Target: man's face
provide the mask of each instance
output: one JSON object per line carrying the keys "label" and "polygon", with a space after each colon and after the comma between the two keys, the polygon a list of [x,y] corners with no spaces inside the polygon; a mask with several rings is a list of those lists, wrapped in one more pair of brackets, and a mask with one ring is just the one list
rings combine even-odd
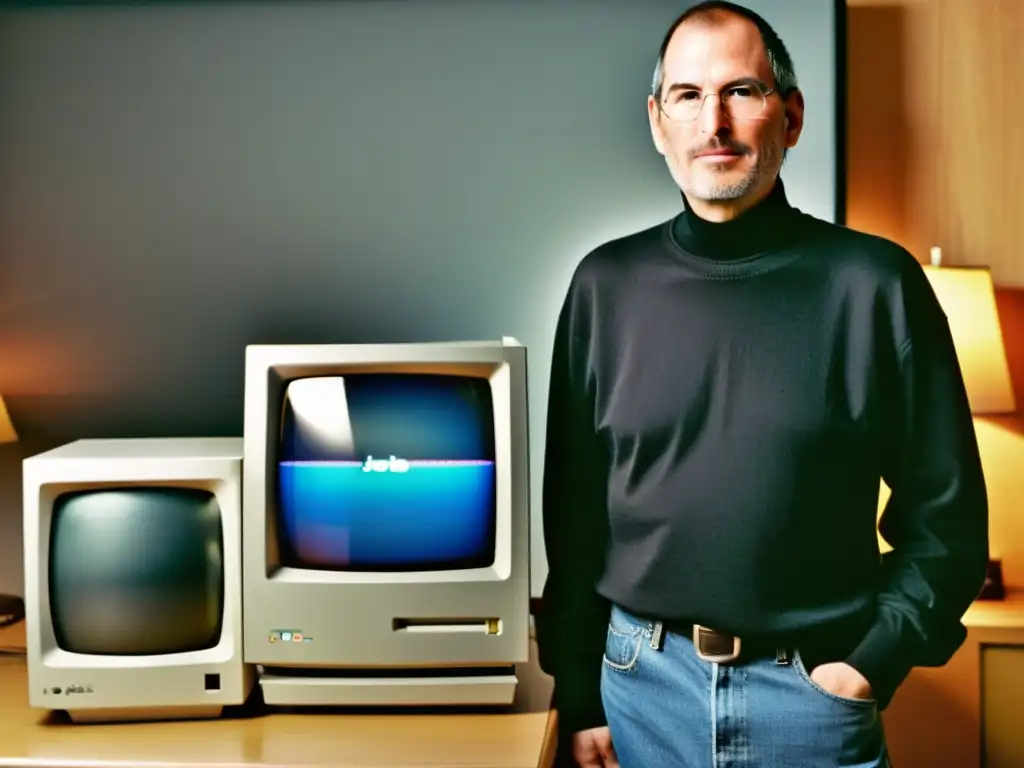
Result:
{"label": "man's face", "polygon": [[[768,192],[781,168],[785,149],[796,145],[802,127],[803,109],[802,96],[797,91],[784,100],[776,91],[766,96],[763,109],[752,117],[732,118],[715,94],[733,93],[734,105],[745,99],[749,108],[750,98],[761,104],[760,94],[749,85],[759,83],[765,92],[776,84],[764,45],[756,26],[742,17],[726,16],[713,25],[697,18],[683,23],[675,32],[664,57],[661,99],[665,101],[664,109],[653,96],[647,104],[656,149],[666,158],[671,174],[694,208],[722,207],[744,209]],[[664,112],[673,113],[667,102],[689,101],[692,106],[704,100],[698,116],[691,121],[670,119]]]}

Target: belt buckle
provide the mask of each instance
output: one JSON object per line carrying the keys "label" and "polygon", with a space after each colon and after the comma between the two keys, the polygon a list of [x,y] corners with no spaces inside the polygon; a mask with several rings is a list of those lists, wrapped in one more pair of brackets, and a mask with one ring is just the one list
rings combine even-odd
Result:
{"label": "belt buckle", "polygon": [[[693,642],[696,654],[702,660],[712,663],[727,663],[735,660],[740,656],[741,646],[741,639],[737,636],[725,634],[698,624],[693,625]],[[725,650],[722,646],[722,641],[731,639],[731,650]]]}

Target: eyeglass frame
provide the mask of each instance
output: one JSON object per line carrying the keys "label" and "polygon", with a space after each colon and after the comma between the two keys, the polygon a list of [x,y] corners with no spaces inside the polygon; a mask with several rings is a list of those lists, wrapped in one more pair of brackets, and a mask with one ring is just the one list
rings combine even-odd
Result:
{"label": "eyeglass frame", "polygon": [[[762,95],[763,101],[761,111],[757,117],[745,118],[729,118],[743,120],[754,120],[759,119],[767,104],[768,97],[774,93],[778,93],[777,84],[766,88],[765,84],[754,78],[745,78],[728,83],[722,90],[705,93],[702,96],[700,108],[692,119],[679,119],[671,117],[664,109],[664,99],[660,95],[654,97],[657,102],[659,111],[668,119],[675,123],[691,123],[696,121],[702,113],[708,97],[715,96],[725,110],[725,106],[722,100],[722,91],[744,86],[756,88]],[[677,83],[669,86],[669,91],[673,89],[685,84]],[[700,89],[690,88],[694,90]]]}

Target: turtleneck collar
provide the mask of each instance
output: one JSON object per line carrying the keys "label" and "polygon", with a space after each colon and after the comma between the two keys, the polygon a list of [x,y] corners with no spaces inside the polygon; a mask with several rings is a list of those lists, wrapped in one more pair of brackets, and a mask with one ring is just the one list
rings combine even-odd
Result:
{"label": "turtleneck collar", "polygon": [[701,218],[688,208],[676,217],[671,226],[671,236],[677,246],[685,252],[702,259],[721,262],[742,259],[773,250],[794,237],[797,229],[796,225],[803,214],[789,203],[782,180],[779,178],[768,195],[755,205],[735,218],[724,222],[714,222]]}

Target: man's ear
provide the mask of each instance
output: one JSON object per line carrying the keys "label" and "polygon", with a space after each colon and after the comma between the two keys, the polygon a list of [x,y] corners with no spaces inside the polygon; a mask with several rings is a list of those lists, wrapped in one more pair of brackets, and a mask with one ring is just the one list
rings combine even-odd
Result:
{"label": "man's ear", "polygon": [[804,120],[804,99],[802,93],[799,89],[795,89],[784,99],[784,123],[785,139],[784,143],[786,148],[794,148],[798,142],[802,131]]}
{"label": "man's ear", "polygon": [[664,140],[661,131],[661,113],[659,104],[653,95],[648,97],[647,106],[650,128],[653,142],[655,147],[659,154],[665,156],[666,152],[664,144]]}

